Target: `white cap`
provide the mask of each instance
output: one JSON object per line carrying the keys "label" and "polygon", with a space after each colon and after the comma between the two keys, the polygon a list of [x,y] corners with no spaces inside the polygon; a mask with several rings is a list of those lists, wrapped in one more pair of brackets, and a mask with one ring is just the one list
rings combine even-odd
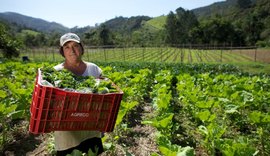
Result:
{"label": "white cap", "polygon": [[78,43],[80,43],[80,39],[79,36],[73,33],[68,33],[64,34],[62,37],[61,35],[60,42],[60,46],[62,47],[66,42],[70,41],[74,41]]}

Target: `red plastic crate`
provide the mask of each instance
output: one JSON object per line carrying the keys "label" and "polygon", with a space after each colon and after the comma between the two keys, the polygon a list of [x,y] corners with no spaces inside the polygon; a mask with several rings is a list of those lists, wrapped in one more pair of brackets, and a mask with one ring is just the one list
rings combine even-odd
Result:
{"label": "red plastic crate", "polygon": [[75,92],[65,91],[61,89],[53,87],[44,86],[40,84],[41,78],[41,73],[39,70],[36,80],[34,91],[32,97],[32,102],[30,111],[31,113],[29,131],[34,134],[43,133],[48,133],[52,131],[67,131],[88,130],[92,130],[104,132],[109,132],[113,131],[119,108],[123,93],[120,89],[116,86],[119,92],[117,93],[98,94],[92,93],[81,93]]}

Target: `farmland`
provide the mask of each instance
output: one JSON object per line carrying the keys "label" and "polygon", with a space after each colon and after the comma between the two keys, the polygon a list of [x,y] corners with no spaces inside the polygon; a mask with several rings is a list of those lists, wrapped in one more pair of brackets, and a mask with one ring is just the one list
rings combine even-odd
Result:
{"label": "farmland", "polygon": [[[80,91],[90,92],[94,94],[88,95],[77,93],[75,97],[63,91],[59,94],[45,87],[44,92],[40,91],[35,84],[38,68],[47,67],[48,71],[65,59],[59,54],[59,35],[67,31],[77,33],[84,44],[83,60],[95,63],[102,69],[102,76],[112,80],[123,92],[117,118],[109,121],[115,123],[113,131],[102,133],[102,142],[105,150],[100,156],[266,156],[270,155],[270,52],[269,1],[265,0],[231,0],[188,11],[181,7],[157,18],[145,16],[133,16],[129,18],[120,16],[93,26],[66,28],[53,22],[49,22],[11,12],[2,14],[5,18],[0,23],[0,155],[11,156],[19,156],[24,155],[31,156],[56,155],[54,134],[44,130],[49,127],[54,128],[58,126],[68,128],[74,127],[81,130],[85,127],[102,127],[107,120],[109,110],[115,112],[114,108],[105,95],[95,95],[109,92],[109,87],[99,79],[93,88],[92,83],[88,78],[88,86],[84,85],[82,77],[74,77],[57,72],[53,75],[48,73],[52,83],[64,87],[71,92],[77,87]],[[85,123],[69,122],[70,116],[77,121],[78,117],[91,118],[95,123],[89,122]],[[91,151],[84,153],[75,149],[69,156],[77,156],[94,155]],[[42,134],[31,134],[31,126],[38,127],[48,133]],[[112,95],[110,99],[120,102],[118,97]],[[45,120],[50,120],[49,124],[43,124]],[[31,105],[33,99],[37,99],[32,106]],[[45,114],[38,114],[35,109]],[[97,83],[102,84],[99,90]],[[112,128],[111,124],[104,126]],[[39,124],[38,119],[44,120]],[[69,83],[63,85],[64,80]],[[79,113],[77,107],[83,111]]]}
{"label": "farmland", "polygon": [[[249,47],[244,47],[237,49],[222,49],[222,47],[213,48],[196,49],[188,48],[156,47],[132,47],[124,48],[126,47],[118,48],[113,48],[91,47],[87,47],[85,50],[85,59],[89,61],[128,61],[151,62],[155,62],[178,63],[223,63],[246,62],[261,62],[268,63],[270,62],[269,49],[245,49]],[[38,61],[58,61],[63,59],[59,56],[57,48],[36,48],[34,49],[26,49],[22,52],[21,56],[27,56],[31,59]]]}
{"label": "farmland", "polygon": [[[106,148],[104,155],[125,155],[129,154],[140,155],[174,155],[178,154],[199,155],[216,155],[221,153],[225,155],[270,155],[270,149],[269,131],[270,125],[269,103],[270,99],[270,77],[264,74],[256,75],[245,74],[235,66],[218,64],[214,65],[206,64],[183,64],[137,63],[118,62],[118,63],[99,62],[98,65],[102,68],[105,75],[116,83],[125,92],[119,112],[114,132],[105,134],[103,141]],[[31,98],[37,68],[44,66],[51,66],[57,63],[34,63],[6,62],[1,64],[1,111],[1,147],[4,153],[13,152],[17,155],[23,153],[40,152],[44,154],[53,153],[53,142],[49,134],[36,136],[34,148],[30,143],[18,149],[16,143],[20,143],[22,136],[18,138],[21,132],[33,140],[33,135],[27,133]],[[43,144],[39,143],[40,138],[47,141]],[[25,123],[20,127],[20,122]]]}
{"label": "farmland", "polygon": [[[270,65],[269,67],[270,59],[270,49],[257,49],[253,47],[210,47],[193,47],[183,46],[178,48],[166,47],[127,47],[129,48],[121,47],[109,47],[105,48],[99,47],[85,47],[84,59],[87,61],[98,62],[147,62],[160,63],[158,62],[167,63],[198,63],[217,64],[215,63],[232,64],[238,66],[246,71],[251,72],[257,72],[270,73]],[[21,56],[27,56],[30,60],[39,62],[41,61],[56,62],[63,61],[62,55],[59,55],[57,48],[47,47],[48,48],[26,49],[22,51]]]}

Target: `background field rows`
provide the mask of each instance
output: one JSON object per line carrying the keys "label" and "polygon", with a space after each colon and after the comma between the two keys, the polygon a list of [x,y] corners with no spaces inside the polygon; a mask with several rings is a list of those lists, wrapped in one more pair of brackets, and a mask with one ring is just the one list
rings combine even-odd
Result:
{"label": "background field rows", "polygon": [[[253,62],[270,63],[270,51],[266,49],[259,50],[257,49],[245,49],[231,50],[215,49],[213,50],[197,49],[177,48],[167,47],[134,47],[130,48],[85,48],[84,59],[87,61],[121,61],[154,62],[179,63],[230,63],[239,62],[248,63]],[[58,52],[56,48],[37,48],[35,49],[26,49],[21,52],[21,57],[26,56],[31,60],[36,61],[50,61],[55,62],[64,60],[62,56]]]}

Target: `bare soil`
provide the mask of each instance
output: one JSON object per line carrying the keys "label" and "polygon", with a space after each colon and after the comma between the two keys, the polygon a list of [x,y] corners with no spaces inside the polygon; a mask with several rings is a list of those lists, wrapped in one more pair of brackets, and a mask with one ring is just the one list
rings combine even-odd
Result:
{"label": "bare soil", "polygon": [[16,121],[16,123],[10,131],[8,135],[8,140],[6,144],[4,146],[2,151],[0,151],[0,155],[7,156],[22,156],[43,155],[48,155],[46,150],[47,148],[46,142],[47,143],[48,136],[47,134],[41,135],[35,135],[31,133],[28,132],[28,128],[29,122],[24,120],[18,120],[20,121]]}
{"label": "bare soil", "polygon": [[239,53],[239,54],[248,56],[254,60],[252,61],[256,61],[266,63],[270,63],[270,50],[268,49],[242,49],[240,50],[233,50],[234,53]]}

